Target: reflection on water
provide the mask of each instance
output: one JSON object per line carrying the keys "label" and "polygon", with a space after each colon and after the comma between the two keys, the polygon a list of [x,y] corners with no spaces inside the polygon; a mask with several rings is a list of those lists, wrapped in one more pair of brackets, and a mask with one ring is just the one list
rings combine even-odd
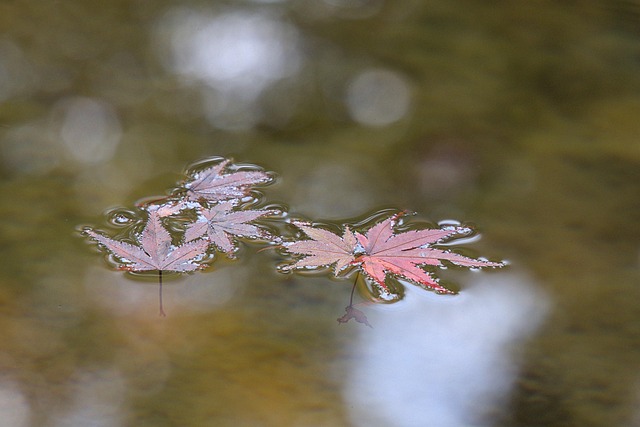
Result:
{"label": "reflection on water", "polygon": [[188,84],[202,82],[205,86],[201,88],[205,115],[211,124],[222,129],[247,129],[256,124],[262,113],[256,109],[255,102],[262,91],[278,80],[291,76],[299,69],[302,60],[299,44],[300,36],[293,26],[280,20],[275,16],[248,11],[228,11],[217,13],[185,9],[176,9],[167,13],[158,26],[161,35],[168,32],[171,55],[168,66],[184,78]]}
{"label": "reflection on water", "polygon": [[358,172],[353,166],[346,165],[337,161],[324,164],[310,165],[302,179],[303,185],[298,186],[295,192],[290,195],[288,202],[296,205],[300,212],[313,212],[319,218],[341,218],[362,214],[361,207],[370,205],[373,198],[371,194],[372,190],[368,182]]}
{"label": "reflection on water", "polygon": [[20,390],[19,384],[5,379],[0,384],[0,414],[2,414],[2,421],[6,426],[13,427],[27,427],[29,424],[29,420],[30,410],[28,401]]}
{"label": "reflection on water", "polygon": [[124,378],[119,372],[106,369],[98,369],[94,370],[86,370],[74,373],[69,380],[72,385],[71,401],[64,410],[53,411],[50,424],[53,427],[79,427],[83,426],[112,427],[122,426],[127,416],[126,399],[126,384]]}
{"label": "reflection on water", "polygon": [[53,120],[60,123],[59,135],[70,155],[78,162],[93,164],[106,162],[112,158],[116,151],[121,137],[121,126],[112,108],[104,103],[87,98],[77,98],[73,99],[63,99],[54,108],[54,114],[62,115],[61,119]]}
{"label": "reflection on water", "polygon": [[91,166],[108,162],[114,155],[121,140],[121,127],[113,108],[105,102],[89,98],[76,97],[74,98],[64,98],[55,104],[48,118],[32,122],[13,129],[6,136],[2,148],[5,167],[17,173],[36,174],[44,174],[69,160],[76,162],[82,166]]}
{"label": "reflection on water", "polygon": [[388,125],[401,119],[408,113],[410,100],[409,88],[403,79],[396,73],[386,70],[378,70],[374,69],[365,71],[358,75],[348,87],[346,102],[352,117],[358,122],[364,125],[375,126],[383,126]]}
{"label": "reflection on water", "polygon": [[[17,0],[0,2],[0,408],[1,427],[92,425],[133,427],[413,425],[426,416],[442,424],[566,427],[638,426],[640,362],[639,248],[640,118],[639,3],[635,1],[530,2],[315,0],[40,2]],[[169,318],[157,319],[157,281],[133,280],[107,268],[75,233],[76,224],[103,224],[105,209],[111,208],[109,230],[123,233],[136,219],[113,206],[131,206],[143,196],[165,194],[191,160],[214,155],[233,157],[278,171],[277,185],[269,187],[269,200],[287,204],[291,213],[328,222],[390,207],[420,212],[434,224],[448,217],[474,223],[485,238],[477,244],[478,252],[512,260],[511,270],[452,277],[464,289],[459,297],[436,296],[410,285],[400,305],[361,307],[374,327],[339,323],[352,282],[278,274],[273,267],[283,260],[277,252],[247,249],[236,263],[219,260],[205,273],[169,278],[165,287]]]}
{"label": "reflection on water", "polygon": [[63,149],[56,135],[47,127],[45,122],[41,120],[34,122],[15,126],[5,133],[1,149],[4,170],[16,175],[45,175],[61,165],[60,152],[54,148]]}
{"label": "reflection on water", "polygon": [[[170,280],[165,279],[163,290],[165,305],[172,315],[209,312],[224,305],[235,295],[243,290],[243,286],[247,279],[247,271],[230,266],[210,274],[200,273]],[[154,316],[157,312],[157,292],[150,292],[157,284],[157,276],[149,276],[147,283],[133,281],[122,274],[116,275],[102,268],[96,268],[87,269],[85,283],[88,296],[98,306],[105,308],[111,315],[126,316]]]}
{"label": "reflection on water", "polygon": [[445,301],[436,301],[437,296],[422,294],[418,288],[407,287],[405,300],[383,309],[370,308],[368,318],[374,326],[373,330],[358,330],[359,336],[351,351],[352,364],[345,392],[353,424],[360,426],[389,426],[416,427],[428,425],[447,427],[493,425],[496,416],[506,411],[509,392],[518,373],[518,346],[537,330],[549,309],[548,299],[531,280],[521,275],[501,273],[470,281],[470,287],[456,297],[438,297]]}

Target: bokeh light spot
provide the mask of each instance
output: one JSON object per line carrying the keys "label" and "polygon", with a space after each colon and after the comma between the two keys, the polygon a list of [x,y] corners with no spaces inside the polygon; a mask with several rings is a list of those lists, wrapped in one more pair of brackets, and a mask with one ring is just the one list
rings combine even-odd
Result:
{"label": "bokeh light spot", "polygon": [[401,119],[409,112],[410,102],[410,90],[405,80],[396,73],[388,70],[372,69],[364,72],[357,76],[349,85],[347,92],[346,103],[352,118],[363,125],[380,127],[388,125]]}
{"label": "bokeh light spot", "polygon": [[121,126],[113,109],[106,103],[88,98],[78,97],[63,99],[54,109],[54,117],[60,114],[61,120],[59,133],[64,145],[75,160],[82,163],[100,163],[110,160],[113,156],[121,138]]}

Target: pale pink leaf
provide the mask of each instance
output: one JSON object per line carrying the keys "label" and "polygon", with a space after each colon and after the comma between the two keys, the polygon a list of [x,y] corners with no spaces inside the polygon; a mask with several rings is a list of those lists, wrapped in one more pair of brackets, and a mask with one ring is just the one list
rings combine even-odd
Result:
{"label": "pale pink leaf", "polygon": [[291,242],[285,242],[283,245],[289,253],[300,255],[304,255],[305,257],[292,264],[283,266],[283,269],[288,270],[300,268],[312,268],[334,265],[334,274],[337,274],[352,263],[355,259],[354,254],[357,244],[356,236],[346,227],[342,237],[322,228],[316,228],[307,223],[301,222],[294,222],[293,224],[305,233],[311,239]]}
{"label": "pale pink leaf", "polygon": [[208,242],[202,239],[198,239],[184,244],[173,249],[164,260],[163,270],[184,272],[197,270],[203,267],[203,266],[197,262],[203,257],[208,247]]}
{"label": "pale pink leaf", "polygon": [[159,214],[155,209],[148,212],[148,218],[147,223],[140,236],[140,242],[142,247],[149,255],[153,259],[158,261],[164,259],[167,255],[171,248],[171,236],[161,223]]}
{"label": "pale pink leaf", "polygon": [[185,233],[185,241],[201,237],[208,240],[212,244],[227,254],[232,255],[237,249],[237,243],[236,238],[242,237],[247,238],[256,238],[267,239],[271,238],[265,230],[256,225],[251,222],[262,217],[275,214],[276,212],[272,210],[235,210],[235,205],[231,202],[223,202],[215,205],[210,208],[201,210],[197,221],[189,226]]}
{"label": "pale pink leaf", "polygon": [[151,270],[155,270],[156,267],[153,263],[153,259],[139,247],[122,241],[117,241],[105,236],[90,229],[85,229],[84,233],[107,248],[111,253],[117,257],[124,263],[136,266],[136,271]]}
{"label": "pale pink leaf", "polygon": [[171,236],[161,223],[158,211],[151,210],[143,231],[136,238],[140,246],[136,246],[128,243],[112,239],[89,229],[84,231],[87,235],[101,244],[124,264],[121,268],[133,271],[144,271],[153,270],[182,272],[192,271],[203,266],[197,263],[205,255],[208,244],[205,240],[198,240],[176,247],[171,244]]}
{"label": "pale pink leaf", "polygon": [[206,235],[208,227],[208,222],[205,220],[199,220],[190,224],[187,228],[185,232],[184,238],[185,242],[188,242],[202,237]]}
{"label": "pale pink leaf", "polygon": [[265,172],[259,170],[243,171],[242,170],[225,172],[231,160],[226,159],[216,165],[198,172],[194,174],[193,179],[185,184],[188,199],[196,201],[203,199],[213,202],[242,198],[250,193],[252,187],[256,185],[269,183],[272,179],[271,175]]}

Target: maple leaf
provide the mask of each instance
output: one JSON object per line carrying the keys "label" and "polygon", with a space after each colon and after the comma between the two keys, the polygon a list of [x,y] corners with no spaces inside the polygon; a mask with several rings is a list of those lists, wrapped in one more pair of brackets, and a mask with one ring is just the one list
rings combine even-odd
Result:
{"label": "maple leaf", "polygon": [[310,223],[294,221],[292,224],[304,232],[311,239],[283,243],[284,248],[289,252],[294,254],[305,255],[305,257],[298,260],[294,264],[286,265],[282,268],[285,270],[304,268],[313,268],[334,265],[333,273],[336,277],[343,270],[353,264],[354,260],[354,252],[358,242],[356,237],[346,225],[342,238],[327,229],[313,227]]}
{"label": "maple leaf", "polygon": [[403,278],[440,293],[456,293],[439,284],[436,278],[421,267],[425,265],[442,266],[442,261],[447,261],[456,265],[476,268],[485,267],[503,267],[502,263],[493,262],[469,258],[447,250],[436,248],[432,246],[452,237],[468,234],[470,230],[465,227],[452,227],[412,230],[396,233],[394,229],[402,213],[398,213],[374,225],[363,234],[352,231],[346,226],[342,237],[322,228],[317,228],[303,222],[292,223],[304,232],[311,239],[284,243],[284,248],[290,253],[304,256],[292,264],[283,266],[283,270],[320,267],[334,265],[334,273],[336,277],[341,271],[350,266],[357,266],[375,283],[384,291],[389,291],[384,281],[389,274]]}
{"label": "maple leaf", "polygon": [[157,270],[183,272],[192,271],[203,267],[194,261],[203,256],[207,248],[207,242],[203,240],[194,240],[177,247],[172,245],[170,233],[162,226],[158,211],[151,210],[146,224],[140,235],[136,237],[140,246],[121,241],[115,240],[89,229],[83,230],[86,234],[104,246],[124,264],[120,269],[131,271],[144,271]]}
{"label": "maple leaf", "polygon": [[193,180],[183,185],[187,190],[187,199],[197,201],[203,199],[211,202],[215,202],[241,198],[249,194],[252,186],[256,185],[269,183],[273,179],[271,175],[265,172],[259,170],[247,171],[235,171],[224,173],[231,161],[226,159],[216,165],[198,172],[193,175]]}
{"label": "maple leaf", "polygon": [[267,232],[256,225],[249,223],[252,221],[265,216],[278,213],[273,210],[234,210],[235,204],[232,202],[221,202],[207,209],[203,207],[199,212],[197,221],[190,225],[185,232],[185,241],[189,242],[194,239],[203,238],[224,252],[231,256],[236,252],[238,247],[236,238],[239,237],[268,239],[271,237]]}
{"label": "maple leaf", "polygon": [[165,315],[162,306],[162,271],[184,272],[197,270],[204,266],[197,261],[204,256],[208,246],[208,242],[201,239],[191,241],[177,247],[171,244],[171,236],[161,223],[159,209],[150,209],[148,213],[148,218],[144,228],[136,238],[140,246],[112,239],[88,228],[84,230],[85,234],[102,245],[120,260],[122,264],[119,268],[123,270],[134,271],[143,271],[158,270],[159,274],[160,296],[160,314]]}

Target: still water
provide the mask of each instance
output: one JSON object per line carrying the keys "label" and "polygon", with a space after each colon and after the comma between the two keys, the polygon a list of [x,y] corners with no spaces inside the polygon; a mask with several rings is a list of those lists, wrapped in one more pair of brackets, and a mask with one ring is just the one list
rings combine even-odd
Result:
{"label": "still water", "polygon": [[[7,427],[122,426],[640,426],[640,54],[640,4],[634,1],[516,2],[329,0],[34,2],[17,0],[0,5],[0,424]],[[372,326],[336,322],[349,302],[352,280],[335,280],[327,274],[279,274],[282,252],[243,241],[237,260],[220,257],[203,273],[168,276],[164,286],[165,318],[158,316],[156,277],[133,277],[113,269],[106,257],[77,233],[79,225],[117,232],[117,213],[133,215],[137,200],[166,196],[190,164],[215,155],[255,164],[278,175],[273,184],[262,189],[261,206],[285,206],[292,215],[329,224],[357,221],[384,209],[417,211],[415,220],[433,223],[455,220],[474,225],[483,238],[464,245],[470,255],[510,262],[504,270],[473,272],[452,268],[437,273],[461,294],[441,296],[407,283],[401,302],[374,305],[355,295]]]}

